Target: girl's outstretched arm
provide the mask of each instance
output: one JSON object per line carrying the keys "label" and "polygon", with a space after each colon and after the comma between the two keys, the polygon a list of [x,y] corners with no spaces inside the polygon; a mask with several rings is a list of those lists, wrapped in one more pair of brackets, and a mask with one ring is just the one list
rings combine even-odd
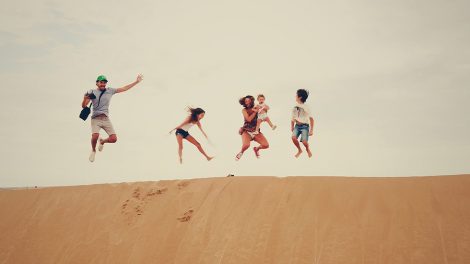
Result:
{"label": "girl's outstretched arm", "polygon": [[200,122],[198,122],[197,125],[207,140],[208,138],[208,137],[204,130],[203,131],[202,126]]}

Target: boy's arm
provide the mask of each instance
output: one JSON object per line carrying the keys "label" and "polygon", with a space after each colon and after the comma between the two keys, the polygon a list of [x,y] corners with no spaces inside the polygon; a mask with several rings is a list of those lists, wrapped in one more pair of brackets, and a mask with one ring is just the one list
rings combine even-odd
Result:
{"label": "boy's arm", "polygon": [[291,131],[295,130],[294,129],[295,122],[292,118],[291,123]]}
{"label": "boy's arm", "polygon": [[314,121],[313,117],[308,118],[310,119],[310,130],[309,135],[312,136],[313,135],[313,131]]}
{"label": "boy's arm", "polygon": [[143,80],[143,75],[141,74],[139,74],[134,82],[125,86],[116,89],[116,93],[119,93],[124,92],[130,89]]}

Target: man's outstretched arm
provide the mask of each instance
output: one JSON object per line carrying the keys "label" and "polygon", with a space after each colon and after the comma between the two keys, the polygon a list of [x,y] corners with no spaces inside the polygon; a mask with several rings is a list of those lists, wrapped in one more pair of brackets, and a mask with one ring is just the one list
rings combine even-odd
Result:
{"label": "man's outstretched arm", "polygon": [[143,80],[143,75],[141,74],[139,74],[134,82],[123,87],[116,89],[116,93],[119,93],[124,92],[130,89]]}

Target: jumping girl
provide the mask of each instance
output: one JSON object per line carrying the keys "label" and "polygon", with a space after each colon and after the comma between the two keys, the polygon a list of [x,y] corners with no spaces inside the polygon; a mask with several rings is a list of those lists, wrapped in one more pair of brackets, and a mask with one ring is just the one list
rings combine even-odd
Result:
{"label": "jumping girl", "polygon": [[202,127],[200,121],[204,118],[205,112],[202,108],[192,108],[188,107],[189,116],[178,126],[170,131],[170,135],[175,129],[177,133],[175,133],[178,144],[178,152],[180,164],[182,164],[183,139],[185,139],[197,147],[199,151],[203,154],[208,161],[212,160],[214,158],[207,155],[203,149],[200,143],[193,137],[188,132],[191,127],[196,124],[199,128],[207,140],[208,138]]}

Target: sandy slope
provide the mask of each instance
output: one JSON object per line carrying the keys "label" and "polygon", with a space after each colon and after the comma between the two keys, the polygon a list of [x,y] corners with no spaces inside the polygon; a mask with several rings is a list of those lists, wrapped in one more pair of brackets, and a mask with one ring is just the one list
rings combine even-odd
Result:
{"label": "sandy slope", "polygon": [[286,178],[262,177],[241,177],[135,183],[0,191],[0,263],[336,263],[470,263],[470,175],[455,176],[400,178],[290,177]]}

